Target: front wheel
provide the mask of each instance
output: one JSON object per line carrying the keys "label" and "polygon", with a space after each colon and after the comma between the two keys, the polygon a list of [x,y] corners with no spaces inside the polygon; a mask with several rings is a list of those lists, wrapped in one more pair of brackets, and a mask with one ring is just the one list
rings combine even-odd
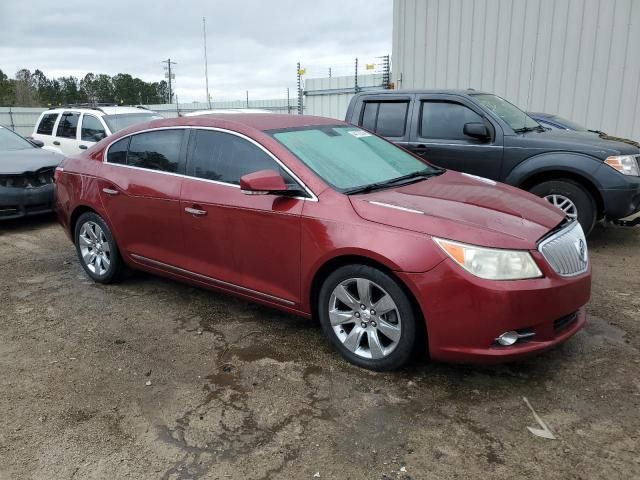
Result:
{"label": "front wheel", "polygon": [[595,202],[592,196],[583,186],[578,183],[568,179],[546,181],[531,187],[530,192],[547,200],[548,202],[562,210],[569,219],[578,220],[581,225],[585,235],[589,234],[593,228],[597,219],[597,210]]}
{"label": "front wheel", "polygon": [[409,299],[396,280],[380,270],[364,265],[348,265],[339,268],[327,277],[320,289],[318,306],[319,319],[325,334],[336,348],[349,362],[368,369],[382,371],[397,369],[408,361],[413,351],[416,339],[416,317]]}
{"label": "front wheel", "polygon": [[106,222],[98,215],[92,212],[88,212],[81,215],[76,223],[74,236],[77,253],[82,266],[89,277],[100,283],[112,283],[120,278],[125,268],[112,234]]}

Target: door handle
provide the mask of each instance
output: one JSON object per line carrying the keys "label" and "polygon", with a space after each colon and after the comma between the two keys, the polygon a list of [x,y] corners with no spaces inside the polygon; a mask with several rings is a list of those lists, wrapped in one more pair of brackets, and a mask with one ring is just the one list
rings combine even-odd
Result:
{"label": "door handle", "polygon": [[107,194],[113,196],[118,195],[118,190],[110,188],[103,188],[102,191]]}
{"label": "door handle", "polygon": [[195,216],[203,216],[207,214],[207,211],[195,208],[189,207],[185,207],[185,212]]}
{"label": "door handle", "polygon": [[59,146],[60,144],[60,142],[58,141],[53,141],[53,144]]}
{"label": "door handle", "polygon": [[85,150],[88,148],[86,145],[79,145],[79,148]]}
{"label": "door handle", "polygon": [[420,152],[426,152],[428,151],[428,147],[426,145],[422,144],[418,144],[413,147],[414,150]]}

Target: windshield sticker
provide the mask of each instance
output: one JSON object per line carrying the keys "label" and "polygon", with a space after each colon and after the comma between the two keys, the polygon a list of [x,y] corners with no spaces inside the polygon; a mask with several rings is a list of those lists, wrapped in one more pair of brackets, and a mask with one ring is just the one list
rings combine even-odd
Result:
{"label": "windshield sticker", "polygon": [[357,138],[360,138],[369,137],[373,135],[363,130],[349,130],[348,133]]}
{"label": "windshield sticker", "polygon": [[482,182],[485,183],[496,186],[497,184],[495,181],[482,177],[466,173],[462,173],[462,175],[469,177]]}

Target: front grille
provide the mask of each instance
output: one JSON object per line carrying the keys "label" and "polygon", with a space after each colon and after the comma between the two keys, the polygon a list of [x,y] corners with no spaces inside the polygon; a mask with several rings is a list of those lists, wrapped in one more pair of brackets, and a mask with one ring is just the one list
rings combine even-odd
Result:
{"label": "front grille", "polygon": [[554,321],[554,331],[557,332],[561,331],[567,328],[573,324],[577,319],[577,312],[572,313]]}
{"label": "front grille", "polygon": [[539,245],[538,249],[553,269],[558,275],[567,277],[574,276],[583,273],[588,270],[588,251],[585,236],[579,223],[575,221],[566,227],[545,238]]}
{"label": "front grille", "polygon": [[15,188],[36,188],[53,183],[54,168],[50,169],[43,169],[36,172],[31,172],[18,175],[6,175],[0,176],[0,186]]}

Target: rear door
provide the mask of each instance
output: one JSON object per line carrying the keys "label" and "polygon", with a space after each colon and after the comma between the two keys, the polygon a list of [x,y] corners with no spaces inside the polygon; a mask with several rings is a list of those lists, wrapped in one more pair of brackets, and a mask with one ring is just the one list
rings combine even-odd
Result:
{"label": "rear door", "polygon": [[252,293],[280,303],[293,304],[300,301],[300,216],[304,199],[271,195],[245,195],[239,188],[240,176],[265,169],[278,171],[288,183],[296,183],[274,158],[254,142],[231,132],[198,129],[193,131],[186,177],[182,188],[181,205],[186,248],[189,252],[189,270],[231,289],[250,289]]}
{"label": "rear door", "polygon": [[187,136],[184,128],[149,131],[122,138],[110,146],[106,153],[106,161],[101,165],[100,193],[103,204],[116,234],[119,247],[137,261],[154,266],[165,264],[183,267],[185,254],[181,228],[180,195],[184,170]]}
{"label": "rear door", "polygon": [[[407,147],[414,153],[439,166],[450,169],[469,173],[496,180],[500,179],[503,151],[502,129],[488,120],[477,106],[462,97],[453,95],[417,95],[413,111],[411,134]],[[463,134],[464,123],[484,123],[491,132],[491,139],[477,139]]]}
{"label": "rear door", "polygon": [[78,143],[80,112],[64,111],[59,120],[52,143],[54,147],[59,148],[63,155],[74,155],[79,153]]}

